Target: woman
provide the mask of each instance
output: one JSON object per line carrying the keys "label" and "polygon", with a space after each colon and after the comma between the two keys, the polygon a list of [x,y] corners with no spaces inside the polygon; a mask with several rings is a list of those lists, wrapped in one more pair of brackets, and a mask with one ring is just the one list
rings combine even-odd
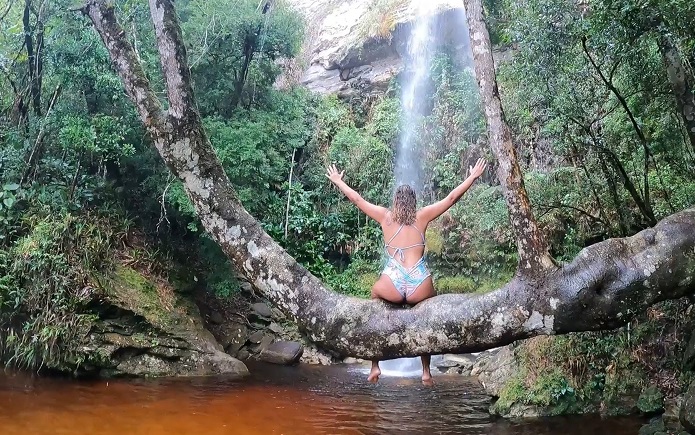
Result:
{"label": "woman", "polygon": [[[414,305],[435,295],[432,278],[424,259],[426,229],[430,222],[438,217],[454,205],[485,170],[486,164],[483,159],[478,159],[476,165],[470,169],[469,177],[452,191],[442,200],[416,211],[416,196],[414,190],[408,185],[401,185],[396,190],[391,209],[372,204],[365,200],[342,180],[345,171],[339,172],[335,165],[328,166],[326,175],[343,193],[353,203],[366,214],[380,224],[384,235],[386,253],[388,257],[385,267],[380,277],[371,289],[371,297],[385,300],[392,303]],[[430,369],[430,356],[424,354],[421,358],[423,368],[422,381],[426,384],[432,384]],[[368,381],[376,384],[381,373],[378,362],[374,360]]]}

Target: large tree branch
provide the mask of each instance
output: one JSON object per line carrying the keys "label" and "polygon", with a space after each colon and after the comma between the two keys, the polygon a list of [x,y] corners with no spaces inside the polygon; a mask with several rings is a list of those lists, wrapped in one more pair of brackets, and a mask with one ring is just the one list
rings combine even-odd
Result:
{"label": "large tree branch", "polygon": [[156,130],[162,127],[164,118],[161,104],[152,90],[148,80],[133,48],[125,36],[125,32],[117,22],[112,5],[107,5],[104,1],[96,0],[89,0],[85,5],[77,9],[90,18],[95,28],[101,37],[110,55],[113,66],[123,82],[126,92],[134,104],[142,121],[150,134],[156,135]]}
{"label": "large tree branch", "polygon": [[[574,262],[531,279],[527,276],[517,278],[501,289],[486,295],[444,295],[429,299],[411,310],[390,306],[382,302],[339,295],[331,291],[292,258],[264,232],[258,222],[241,206],[204,132],[195,108],[192,94],[179,100],[184,111],[181,118],[171,117],[163,124],[151,124],[149,129],[158,150],[175,175],[183,180],[188,194],[205,228],[247,280],[266,297],[296,321],[312,340],[343,355],[383,359],[414,355],[483,350],[535,335],[617,327],[648,305],[664,299],[675,298],[694,291],[693,271],[695,267],[695,209],[682,212],[631,238],[606,241],[585,249]],[[159,107],[123,33],[103,0],[91,0],[84,9],[93,20],[109,51],[129,94],[145,121],[159,116]],[[180,33],[176,19],[166,22],[165,16],[174,17],[171,1],[159,1],[153,6],[165,8],[162,13],[152,13],[153,20],[162,20],[161,34],[166,37],[157,39],[160,51],[168,49],[166,41],[181,46]],[[185,52],[181,49],[176,60],[180,66],[186,65]]]}
{"label": "large tree branch", "polygon": [[488,30],[483,20],[481,0],[464,0],[468,23],[476,76],[479,85],[481,97],[484,103],[489,143],[499,163],[497,174],[509,212],[510,221],[515,235],[519,257],[518,274],[532,276],[554,267],[554,263],[549,254],[547,241],[540,230],[534,217],[524,184],[509,126],[506,122],[498,89]]}
{"label": "large tree branch", "polygon": [[379,302],[344,299],[334,306],[325,306],[326,334],[313,334],[312,339],[341,353],[366,358],[389,358],[427,353],[462,353],[480,351],[538,335],[609,329],[623,325],[647,307],[659,301],[678,298],[695,292],[695,208],[672,215],[653,227],[628,238],[608,240],[585,248],[574,261],[532,282],[515,279],[499,290],[483,295],[441,295],[425,301],[412,309],[396,309]]}

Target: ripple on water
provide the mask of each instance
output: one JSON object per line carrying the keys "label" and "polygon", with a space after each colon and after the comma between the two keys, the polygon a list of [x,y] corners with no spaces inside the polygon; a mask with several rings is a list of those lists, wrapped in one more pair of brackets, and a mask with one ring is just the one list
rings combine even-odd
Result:
{"label": "ripple on water", "polygon": [[252,364],[252,377],[241,381],[223,377],[151,380],[76,381],[33,377],[22,374],[0,375],[0,424],[2,435],[102,435],[146,434],[150,435],[285,434],[461,434],[526,435],[635,434],[642,422],[638,419],[602,419],[595,417],[557,418],[519,421],[493,421],[486,412],[490,402],[474,379],[448,375],[436,376],[434,387],[424,387],[417,377],[384,377],[377,386],[365,383],[365,374],[358,370],[348,370],[346,366],[323,367],[308,366],[286,367]]}

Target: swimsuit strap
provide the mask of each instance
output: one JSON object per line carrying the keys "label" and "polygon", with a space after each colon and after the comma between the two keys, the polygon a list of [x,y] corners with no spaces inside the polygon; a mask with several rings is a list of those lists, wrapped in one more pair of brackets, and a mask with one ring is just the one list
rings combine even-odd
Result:
{"label": "swimsuit strap", "polygon": [[399,228],[389,240],[390,241],[386,242],[385,246],[390,246],[390,244],[399,233],[402,229],[404,225],[402,223]]}
{"label": "swimsuit strap", "polygon": [[[389,244],[394,240],[394,238],[398,235],[402,229],[404,225],[402,223],[399,228],[389,240],[385,245],[386,253],[393,258],[398,254],[402,262],[404,259],[404,251],[412,248],[421,246],[425,247],[425,237],[423,233],[413,224],[408,225],[414,228],[421,234],[422,241],[423,242],[404,247],[395,247]],[[394,249],[394,253],[392,256],[388,251],[389,246]]]}

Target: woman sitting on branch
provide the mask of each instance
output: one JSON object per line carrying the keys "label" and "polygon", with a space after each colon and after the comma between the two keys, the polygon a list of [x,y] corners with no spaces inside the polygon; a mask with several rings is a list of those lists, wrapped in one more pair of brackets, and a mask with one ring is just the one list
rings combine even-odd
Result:
{"label": "woman sitting on branch", "polygon": [[[478,159],[476,165],[470,168],[470,173],[467,179],[449,193],[446,198],[417,210],[415,192],[411,186],[406,184],[397,187],[390,209],[372,204],[364,199],[343,181],[344,171],[339,172],[334,164],[327,168],[326,176],[341,190],[344,195],[362,211],[381,225],[384,237],[387,261],[380,277],[371,289],[371,297],[381,299],[392,303],[414,305],[436,294],[431,276],[424,258],[425,244],[425,234],[429,223],[451,208],[483,173],[486,167],[484,159]],[[425,384],[432,384],[430,368],[430,355],[422,355],[421,358],[423,367],[422,380]],[[369,382],[376,383],[380,375],[379,361],[374,360],[368,378]]]}

